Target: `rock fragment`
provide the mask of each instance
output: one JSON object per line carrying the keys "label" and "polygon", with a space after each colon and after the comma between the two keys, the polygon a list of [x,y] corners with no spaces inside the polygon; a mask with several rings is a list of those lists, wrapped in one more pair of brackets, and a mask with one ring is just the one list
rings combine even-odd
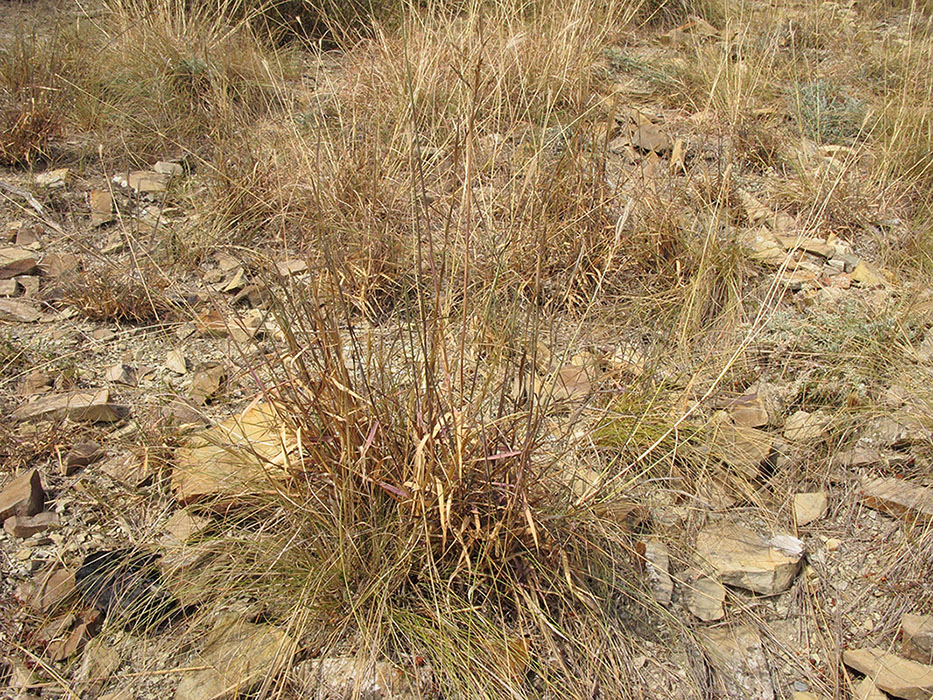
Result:
{"label": "rock fragment", "polygon": [[26,538],[49,529],[57,529],[60,525],[60,520],[58,514],[50,512],[42,512],[32,516],[22,515],[14,515],[4,520],[3,525],[4,529],[11,537],[18,538]]}
{"label": "rock fragment", "polygon": [[933,666],[923,664],[896,656],[876,647],[844,650],[843,663],[870,678],[877,688],[893,696],[907,700],[929,700],[933,695]]}
{"label": "rock fragment", "polygon": [[23,247],[6,247],[0,249],[0,279],[8,279],[22,275],[32,274],[37,268],[37,260],[33,251]]}
{"label": "rock fragment", "polygon": [[827,495],[823,492],[813,492],[811,493],[798,493],[794,495],[793,502],[793,506],[795,521],[798,527],[809,524],[823,517],[827,511],[828,503]]}
{"label": "rock fragment", "polygon": [[870,678],[866,677],[856,684],[853,694],[853,700],[888,700],[888,696],[880,691]]}
{"label": "rock fragment", "polygon": [[773,700],[775,696],[766,658],[763,651],[761,639],[757,631],[752,627],[743,625],[731,628],[726,627],[703,630],[699,636],[699,640],[714,675],[714,682],[725,696],[737,700]]}
{"label": "rock fragment", "polygon": [[0,321],[4,321],[18,323],[33,323],[39,320],[41,316],[40,311],[33,305],[25,302],[8,299],[0,299]]}
{"label": "rock fragment", "polygon": [[202,669],[185,672],[176,689],[175,700],[206,700],[210,698],[226,698],[243,695],[257,682],[285,667],[294,655],[295,645],[286,632],[269,625],[246,622],[231,614],[222,617],[209,635],[199,655]]}
{"label": "rock fragment", "polygon": [[128,407],[110,403],[107,388],[94,391],[82,391],[48,395],[23,405],[12,412],[12,417],[17,421],[31,420],[41,418],[51,420],[68,419],[73,421],[110,422],[118,421],[128,413]]}
{"label": "rock fragment", "polygon": [[915,661],[926,664],[933,664],[933,615],[904,614],[901,623],[902,653],[907,657]]}
{"label": "rock fragment", "polygon": [[886,512],[910,521],[933,522],[933,489],[904,480],[885,477],[874,478],[864,477],[861,482],[860,493],[862,499],[869,507]]}
{"label": "rock fragment", "polygon": [[707,622],[721,620],[725,615],[724,604],[726,591],[723,585],[716,579],[706,576],[701,576],[688,585],[684,594],[684,601],[687,608],[694,616],[703,621]]}
{"label": "rock fragment", "polygon": [[99,444],[92,442],[82,442],[74,445],[66,455],[62,463],[62,475],[69,476],[74,473],[77,469],[86,467],[99,459],[103,456],[104,452],[103,448]]}
{"label": "rock fragment", "polygon": [[659,540],[654,537],[642,543],[646,574],[652,595],[656,602],[665,607],[670,606],[673,592],[673,583],[669,571],[669,552],[666,546]]}
{"label": "rock fragment", "polygon": [[787,534],[764,537],[748,527],[726,521],[720,521],[707,526],[697,535],[696,550],[701,560],[711,566],[722,582],[765,595],[772,595],[788,589],[797,573],[805,550],[802,541]]}
{"label": "rock fragment", "polygon": [[46,494],[42,487],[40,474],[35,468],[9,481],[0,492],[0,521],[4,521],[8,518],[14,516],[31,516],[40,512],[44,506]]}

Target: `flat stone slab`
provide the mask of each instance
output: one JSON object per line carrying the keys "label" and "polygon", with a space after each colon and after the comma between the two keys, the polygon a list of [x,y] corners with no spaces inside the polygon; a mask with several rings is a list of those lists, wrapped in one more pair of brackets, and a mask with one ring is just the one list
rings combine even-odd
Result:
{"label": "flat stone slab", "polygon": [[267,676],[289,663],[295,651],[295,644],[284,631],[268,625],[249,623],[231,616],[224,616],[218,623],[207,639],[199,655],[199,665],[208,667],[186,672],[182,677],[176,689],[175,700],[211,700],[219,698],[240,697],[252,686]]}
{"label": "flat stone slab", "polygon": [[12,412],[12,417],[18,421],[41,419],[67,419],[75,421],[102,422],[114,422],[124,417],[129,412],[127,407],[109,402],[109,392],[106,388],[94,391],[84,391],[55,394],[43,396],[34,401],[24,404]]}
{"label": "flat stone slab", "polygon": [[927,522],[933,522],[933,489],[914,484],[904,480],[884,477],[880,478],[874,478],[864,477],[861,482],[860,493],[862,499],[869,507],[886,512],[902,518]]}
{"label": "flat stone slab", "polygon": [[24,302],[11,299],[0,299],[0,321],[5,321],[19,323],[32,323],[38,321],[41,317],[41,313],[34,305]]}
{"label": "flat stone slab", "polygon": [[0,249],[0,279],[7,279],[21,275],[25,275],[33,273],[36,269],[37,265],[37,260],[35,256],[35,252],[25,248],[15,247],[4,247]]}
{"label": "flat stone slab", "polygon": [[796,575],[805,550],[803,542],[787,533],[765,537],[743,525],[722,521],[706,526],[697,536],[696,549],[698,557],[712,568],[717,576],[723,583],[766,595],[772,595],[788,589]]}
{"label": "flat stone slab", "polygon": [[35,468],[11,480],[0,491],[0,521],[4,521],[8,518],[15,516],[32,516],[41,511],[44,505],[46,495],[42,487],[40,474]]}
{"label": "flat stone slab", "polygon": [[294,436],[285,435],[288,444],[283,444],[282,424],[273,407],[268,404],[260,404],[237,416],[193,436],[187,445],[176,450],[172,484],[178,502],[182,506],[199,501],[215,499],[218,506],[235,504],[238,499],[272,488],[274,480],[283,478],[287,452],[297,448]]}
{"label": "flat stone slab", "polygon": [[764,655],[761,639],[756,629],[745,625],[730,628],[726,627],[703,630],[699,636],[699,640],[714,675],[714,683],[719,686],[717,690],[724,691],[725,695],[718,695],[739,700],[773,700],[775,696],[767,661]]}
{"label": "flat stone slab", "polygon": [[933,696],[933,666],[923,664],[896,656],[876,647],[845,650],[843,654],[843,663],[870,678],[876,687],[893,696],[907,700],[930,700]]}
{"label": "flat stone slab", "polygon": [[901,633],[903,644],[903,654],[914,660],[926,664],[933,664],[933,615],[904,614],[901,621]]}

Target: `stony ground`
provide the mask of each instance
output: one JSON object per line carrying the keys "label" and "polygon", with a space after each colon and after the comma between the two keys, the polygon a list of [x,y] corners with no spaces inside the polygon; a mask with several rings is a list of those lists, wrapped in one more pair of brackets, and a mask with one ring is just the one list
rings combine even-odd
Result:
{"label": "stony ground", "polygon": [[[204,174],[170,152],[162,160],[121,174],[76,167],[0,171],[0,397],[3,409],[0,476],[0,550],[4,697],[208,698],[278,690],[279,697],[433,697],[432,668],[385,663],[361,670],[347,657],[318,658],[265,616],[261,602],[246,599],[211,617],[211,630],[202,636],[205,602],[185,587],[191,568],[201,566],[198,535],[217,517],[191,508],[203,497],[236,498],[226,460],[213,451],[212,438],[283,453],[257,403],[268,380],[262,359],[284,352],[286,335],[269,309],[268,270],[297,285],[313,284],[306,259],[270,246],[261,266],[250,250],[222,249],[170,277],[136,275],[142,259],[158,261],[186,247]],[[611,320],[555,336],[536,381],[558,395],[562,409],[550,417],[556,431],[593,432],[605,416],[598,410],[639,382],[677,388],[684,400],[667,421],[702,427],[703,478],[651,478],[633,483],[627,495],[638,509],[632,525],[641,579],[632,584],[653,597],[645,635],[632,647],[626,690],[604,690],[605,696],[773,698],[933,698],[933,393],[933,288],[888,271],[877,258],[877,239],[900,236],[913,224],[882,216],[847,231],[813,230],[803,216],[770,204],[774,173],[741,171],[734,174],[733,191],[745,222],[737,237],[749,305],[769,309],[728,332],[746,338],[738,371],[717,384],[663,351],[666,339],[656,327],[622,340]],[[619,92],[634,106],[621,111],[607,140],[611,186],[634,195],[711,169],[729,146],[708,136],[702,112],[689,117],[644,95],[645,76],[610,62]],[[796,160],[815,176],[843,167],[846,150],[801,139]],[[132,603],[170,607],[180,600],[164,626],[143,632],[115,621]],[[639,47],[646,57],[691,33],[715,42],[719,29],[694,22]],[[570,458],[573,487],[582,495],[594,484],[585,446]],[[379,337],[379,323],[364,323],[360,332]],[[667,632],[672,618],[686,634]],[[257,468],[247,457],[236,468]]]}

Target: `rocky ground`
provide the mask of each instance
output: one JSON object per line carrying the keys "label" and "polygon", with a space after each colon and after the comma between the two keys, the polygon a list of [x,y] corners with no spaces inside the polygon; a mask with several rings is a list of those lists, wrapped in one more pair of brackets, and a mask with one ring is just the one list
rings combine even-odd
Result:
{"label": "rocky ground", "polygon": [[[211,593],[189,584],[205,560],[205,533],[229,526],[219,504],[237,504],[259,473],[301,463],[301,439],[279,420],[264,388],[277,377],[266,360],[287,355],[289,335],[269,298],[282,283],[313,288],[316,273],[309,257],[271,245],[261,252],[220,246],[202,260],[164,274],[159,264],[184,252],[207,176],[194,163],[167,153],[165,159],[119,174],[90,166],[0,171],[0,387],[4,414],[0,444],[0,544],[4,697],[165,698],[200,700],[222,697],[437,697],[436,670],[419,657],[363,663],[350,656],[320,656],[257,599],[225,600],[222,610],[210,605]],[[739,368],[716,378],[664,349],[664,329],[620,335],[612,321],[594,321],[579,333],[561,332],[544,343],[528,391],[553,396],[560,408],[547,417],[555,433],[600,436],[608,407],[641,385],[678,396],[663,425],[694,435],[683,443],[697,472],[634,480],[626,494],[638,579],[630,584],[652,598],[641,622],[655,628],[632,644],[624,689],[594,690],[593,697],[872,698],[933,699],[933,394],[933,287],[884,268],[876,242],[916,225],[881,215],[843,232],[811,226],[805,215],[770,204],[774,173],[737,170],[726,175],[741,225],[735,237],[749,308],[760,308],[727,333],[741,338]],[[687,116],[644,95],[645,76],[610,60],[616,87],[627,99],[605,137],[611,188],[633,196],[712,171],[729,145],[713,144],[702,112]],[[849,151],[802,138],[794,151],[799,165],[816,178],[845,170]],[[716,42],[722,31],[700,19],[645,41],[629,62],[687,40]],[[581,500],[599,487],[584,439],[568,459],[568,480]],[[504,651],[511,672],[534,688],[534,664],[527,646]],[[485,140],[494,160],[522,145],[512,136]],[[366,321],[356,331],[378,340],[395,321]],[[662,441],[630,456],[634,472]],[[555,325],[578,323],[570,313]]]}

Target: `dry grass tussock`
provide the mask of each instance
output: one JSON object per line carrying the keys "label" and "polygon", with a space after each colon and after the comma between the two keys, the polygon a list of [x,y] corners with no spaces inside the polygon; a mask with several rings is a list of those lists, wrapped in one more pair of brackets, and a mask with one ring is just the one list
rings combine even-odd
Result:
{"label": "dry grass tussock", "polygon": [[[417,675],[423,659],[445,697],[627,697],[638,639],[668,640],[686,629],[654,604],[640,585],[630,493],[649,481],[694,504],[712,482],[759,506],[787,484],[755,482],[722,466],[708,448],[717,430],[705,405],[722,390],[739,394],[768,366],[795,378],[786,405],[844,417],[832,445],[842,445],[874,412],[865,405],[883,395],[925,330],[905,305],[781,315],[783,289],[749,257],[738,236],[754,223],[739,194],[749,189],[796,218],[805,234],[858,236],[910,280],[933,267],[931,180],[933,39],[923,7],[861,2],[850,8],[853,31],[829,32],[841,19],[823,6],[787,10],[748,3],[602,1],[401,3],[347,19],[327,10],[295,24],[283,5],[106,0],[99,11],[0,56],[0,105],[6,122],[0,160],[15,166],[65,162],[121,171],[171,152],[184,155],[195,173],[170,194],[198,214],[181,244],[164,245],[157,261],[143,252],[130,273],[102,264],[63,287],[64,300],[92,319],[139,325],[185,317],[170,297],[172,275],[224,248],[235,250],[261,268],[275,344],[237,348],[258,398],[274,406],[288,457],[236,507],[208,500],[194,506],[214,521],[191,545],[202,561],[186,581],[207,617],[242,600],[261,603],[263,617],[287,629],[307,653],[387,658]],[[650,96],[690,142],[690,172],[641,153],[633,164],[609,146],[629,124],[631,95]],[[638,373],[607,373],[586,403],[568,409],[558,390],[558,372],[583,348],[580,366],[604,368],[621,335],[651,349]],[[659,56],[641,37],[697,14],[721,29],[721,41],[688,40]],[[917,222],[904,242],[870,241],[865,223],[883,216]],[[907,22],[907,29],[882,42],[861,30],[877,11]],[[310,264],[310,280],[281,277],[268,261],[298,257]],[[0,371],[21,367],[20,351],[0,339]],[[335,53],[312,51],[294,35],[339,46]],[[839,155],[831,166],[811,164],[828,152]]]}

